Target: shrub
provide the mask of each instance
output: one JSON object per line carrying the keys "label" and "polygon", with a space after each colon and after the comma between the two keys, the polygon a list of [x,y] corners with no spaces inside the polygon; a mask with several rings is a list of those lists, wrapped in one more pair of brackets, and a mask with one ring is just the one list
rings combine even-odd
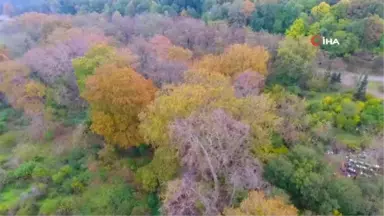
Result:
{"label": "shrub", "polygon": [[46,131],[44,134],[44,140],[47,141],[52,141],[54,138],[54,131],[50,129],[51,130]]}
{"label": "shrub", "polygon": [[52,177],[53,182],[57,184],[61,184],[64,181],[65,177],[69,176],[73,171],[71,167],[68,165],[63,166],[61,169],[60,169],[58,173],[54,174]]}
{"label": "shrub", "polygon": [[93,187],[88,190],[84,192],[83,196],[79,199],[80,214],[85,215],[130,215],[133,209],[138,202],[133,189],[128,185],[120,183],[113,184],[115,185],[108,184],[98,185],[97,187]]}
{"label": "shrub", "polygon": [[306,84],[308,89],[311,91],[319,92],[323,92],[328,90],[329,84],[327,80],[323,77],[313,77],[309,80],[308,80]]}
{"label": "shrub", "polygon": [[29,201],[27,202],[22,204],[22,205],[18,211],[17,211],[16,215],[36,215],[36,214],[38,211],[38,207],[35,202],[31,201]]}
{"label": "shrub", "polygon": [[137,171],[136,176],[136,181],[140,182],[144,190],[151,192],[153,192],[157,189],[158,183],[157,177],[154,173],[154,171],[150,168],[152,167],[148,165],[146,166],[141,168]]}
{"label": "shrub", "polygon": [[22,164],[16,169],[11,172],[10,173],[10,174],[12,177],[17,179],[24,178],[24,179],[27,178],[31,177],[32,174],[34,169],[36,166],[36,162],[32,161],[30,161]]}
{"label": "shrub", "polygon": [[17,145],[13,150],[13,153],[15,157],[16,157],[22,161],[28,161],[33,159],[40,155],[43,155],[42,150],[42,146],[36,145],[38,144],[26,143],[25,143]]}
{"label": "shrub", "polygon": [[56,198],[54,199],[47,199],[43,201],[40,207],[39,214],[40,215],[55,215],[56,213],[56,208],[57,210],[60,203],[60,198]]}
{"label": "shrub", "polygon": [[367,102],[359,101],[353,101],[350,94],[345,94],[333,97],[329,96],[324,97],[321,102],[311,102],[307,108],[312,114],[312,121],[315,126],[317,122],[325,122],[330,121],[337,127],[346,131],[354,133],[360,133],[362,129],[377,133],[381,131],[384,127],[384,110],[383,103],[381,100],[373,98],[368,98]]}
{"label": "shrub", "polygon": [[0,121],[0,134],[2,134],[8,131],[7,123],[3,121]]}
{"label": "shrub", "polygon": [[72,179],[71,184],[71,188],[74,193],[80,193],[84,191],[85,187],[83,183],[77,178],[76,177]]}
{"label": "shrub", "polygon": [[50,174],[51,176],[50,170],[49,170],[45,167],[39,164],[40,165],[37,165],[34,169],[32,174],[32,178],[38,181],[48,181],[46,180],[50,179]]}
{"label": "shrub", "polygon": [[14,147],[17,143],[17,139],[18,133],[14,132],[9,132],[2,135],[0,135],[0,148],[10,148]]}
{"label": "shrub", "polygon": [[65,197],[60,200],[56,213],[56,214],[61,215],[71,215],[76,208],[76,203],[73,197]]}

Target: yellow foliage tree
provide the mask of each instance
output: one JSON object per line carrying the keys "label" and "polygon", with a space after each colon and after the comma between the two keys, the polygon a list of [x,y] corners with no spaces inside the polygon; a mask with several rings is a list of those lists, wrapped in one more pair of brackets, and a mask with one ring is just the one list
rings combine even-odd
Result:
{"label": "yellow foliage tree", "polygon": [[266,198],[263,192],[252,191],[246,199],[242,201],[239,208],[228,208],[224,210],[224,215],[244,215],[251,216],[249,215],[266,216],[275,215],[287,216],[291,216],[298,215],[298,210],[292,205],[287,204],[280,198],[274,198],[270,199]]}
{"label": "yellow foliage tree", "polygon": [[259,46],[255,47],[250,47],[244,44],[236,44],[231,46],[222,54],[218,56],[212,55],[207,55],[195,65],[196,68],[221,73],[225,75],[233,77],[237,74],[248,70],[255,71],[263,75],[267,75],[267,65],[269,58],[269,54],[267,50],[263,47]]}
{"label": "yellow foliage tree", "polygon": [[325,15],[330,12],[331,8],[331,6],[325,2],[321,2],[320,4],[312,8],[311,11],[312,15],[318,18],[322,18]]}
{"label": "yellow foliage tree", "polygon": [[114,144],[120,147],[125,148],[139,144],[143,141],[137,130],[139,124],[138,113],[148,104],[154,99],[156,90],[151,81],[147,80],[131,68],[125,67],[119,67],[115,65],[104,65],[97,69],[94,74],[89,76],[86,81],[85,90],[82,96],[89,102],[91,109],[92,124],[91,127],[92,131],[105,137],[106,141],[110,144]]}
{"label": "yellow foliage tree", "polygon": [[168,49],[168,59],[170,60],[183,61],[187,61],[191,59],[193,54],[190,50],[186,49],[185,49],[182,47],[177,46],[173,46]]}
{"label": "yellow foliage tree", "polygon": [[273,112],[275,103],[266,95],[243,98],[236,98],[234,90],[228,77],[218,73],[210,72],[206,70],[187,71],[184,84],[177,86],[169,86],[161,91],[158,96],[147,108],[140,116],[141,121],[140,130],[146,141],[157,146],[168,145],[169,141],[168,126],[171,122],[178,118],[184,118],[200,110],[211,110],[219,108],[223,109],[237,119],[248,123],[252,128],[252,135],[255,145],[270,143],[270,134],[277,126],[279,119]]}

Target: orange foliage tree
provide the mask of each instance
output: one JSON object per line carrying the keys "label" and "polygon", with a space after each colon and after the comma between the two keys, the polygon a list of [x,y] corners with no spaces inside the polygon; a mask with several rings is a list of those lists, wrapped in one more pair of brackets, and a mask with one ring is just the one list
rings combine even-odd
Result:
{"label": "orange foliage tree", "polygon": [[166,37],[162,35],[155,35],[149,42],[152,46],[153,49],[157,56],[164,60],[186,61],[190,60],[192,57],[193,53],[189,50],[182,47],[173,45],[171,41]]}
{"label": "orange foliage tree", "polygon": [[231,46],[222,54],[218,56],[212,55],[207,55],[194,66],[198,68],[221,73],[228,76],[232,77],[247,70],[251,70],[259,73],[263,75],[267,75],[267,65],[269,58],[269,54],[264,47],[257,46],[255,47],[250,47],[244,44],[236,44]]}
{"label": "orange foliage tree", "polygon": [[27,112],[35,113],[43,110],[44,106],[45,86],[39,82],[29,79],[30,71],[27,67],[19,62],[15,61],[5,61],[0,63],[0,92],[4,93],[8,100],[10,104],[14,107],[18,109],[22,109]]}
{"label": "orange foliage tree", "polygon": [[151,81],[147,80],[131,68],[127,67],[120,67],[112,64],[100,66],[94,74],[89,76],[86,81],[85,90],[82,96],[90,103],[92,121],[91,130],[105,137],[107,143],[117,145],[122,148],[126,148],[140,144],[143,140],[137,130],[139,124],[138,113],[148,104],[154,99],[156,90]]}

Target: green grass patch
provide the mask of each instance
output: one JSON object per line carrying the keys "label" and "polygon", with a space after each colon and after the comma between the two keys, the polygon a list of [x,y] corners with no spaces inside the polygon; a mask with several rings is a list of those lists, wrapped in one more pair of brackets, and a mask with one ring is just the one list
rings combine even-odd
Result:
{"label": "green grass patch", "polygon": [[0,135],[0,150],[7,149],[9,149],[13,147],[17,144],[17,141],[18,133],[14,131],[10,131],[2,135]]}
{"label": "green grass patch", "polygon": [[5,215],[6,215],[8,211],[16,206],[19,200],[20,196],[25,190],[23,189],[16,189],[9,187],[8,187],[4,189],[2,193],[0,193],[0,214]]}
{"label": "green grass patch", "polygon": [[355,134],[350,133],[340,129],[336,129],[335,127],[334,132],[335,136],[338,141],[344,144],[349,148],[355,150],[357,150],[361,148],[363,143],[364,143],[365,139],[363,136]]}
{"label": "green grass patch", "polygon": [[379,92],[384,93],[384,83],[377,81],[370,81],[368,84],[368,89],[370,90]]}

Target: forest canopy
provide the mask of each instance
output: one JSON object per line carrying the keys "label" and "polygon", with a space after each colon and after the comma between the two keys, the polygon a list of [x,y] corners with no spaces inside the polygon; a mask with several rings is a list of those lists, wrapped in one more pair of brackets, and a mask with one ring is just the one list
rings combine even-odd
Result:
{"label": "forest canopy", "polygon": [[[384,124],[384,77],[381,73],[384,63],[384,4],[378,0],[100,0],[0,0],[2,11],[0,18],[0,215],[274,215],[382,215],[384,195],[384,149],[382,145]],[[338,40],[340,44],[313,46],[311,39],[315,35]]]}

